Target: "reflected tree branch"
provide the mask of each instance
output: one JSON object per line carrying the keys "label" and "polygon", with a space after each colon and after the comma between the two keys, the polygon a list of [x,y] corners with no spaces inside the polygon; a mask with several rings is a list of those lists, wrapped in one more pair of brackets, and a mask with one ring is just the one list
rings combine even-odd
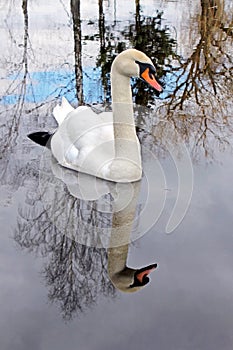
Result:
{"label": "reflected tree branch", "polygon": [[[198,149],[197,145],[202,147],[206,156],[210,156],[212,153],[213,145],[215,141],[221,146],[230,144],[225,135],[229,133],[229,130],[233,130],[232,120],[229,117],[232,106],[231,100],[233,72],[232,65],[233,61],[232,56],[228,53],[231,46],[233,37],[232,30],[232,17],[224,11],[224,2],[220,0],[200,0],[201,13],[198,19],[198,23],[199,39],[191,55],[187,58],[177,57],[175,67],[171,70],[174,88],[169,94],[165,103],[166,109],[159,108],[159,112],[163,113],[168,119],[172,121],[178,132],[182,134],[187,141],[193,140],[193,150],[195,153]],[[196,29],[194,22],[190,28]]]}
{"label": "reflected tree branch", "polygon": [[[90,235],[89,230],[96,230],[96,227],[105,227],[112,224],[110,219],[105,215],[97,210],[98,209],[93,203],[80,200],[70,195],[65,188],[61,189],[61,182],[56,180],[54,183],[49,183],[52,189],[52,198],[48,197],[48,188],[38,190],[38,183],[36,180],[30,191],[27,192],[25,203],[19,208],[18,223],[14,236],[15,240],[21,248],[42,256],[46,259],[42,272],[43,277],[49,289],[48,294],[49,300],[53,303],[58,304],[63,317],[68,320],[71,319],[96,303],[100,295],[111,298],[115,296],[115,289],[109,279],[107,268],[107,250],[103,248],[97,248],[84,245],[77,242],[79,235],[87,236]],[[48,182],[47,176],[44,183]]]}
{"label": "reflected tree branch", "polygon": [[[11,94],[18,90],[19,97],[18,101],[14,108],[13,115],[5,126],[6,131],[5,136],[5,141],[2,145],[2,156],[9,147],[14,147],[19,131],[20,120],[24,106],[26,93],[28,72],[28,42],[29,38],[28,25],[28,0],[22,0],[22,7],[24,19],[24,28],[23,47],[23,51],[22,60],[19,64],[18,72],[16,73],[16,77],[10,85],[6,91],[6,96],[11,90]],[[20,82],[15,85],[22,71],[23,71],[23,76]],[[13,87],[13,90],[10,89]]]}

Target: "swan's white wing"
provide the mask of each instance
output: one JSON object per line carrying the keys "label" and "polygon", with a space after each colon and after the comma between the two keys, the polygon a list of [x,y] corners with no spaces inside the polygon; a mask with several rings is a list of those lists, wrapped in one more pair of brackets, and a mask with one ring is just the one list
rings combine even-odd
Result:
{"label": "swan's white wing", "polygon": [[113,127],[111,114],[103,116],[101,114],[97,115],[90,109],[90,110],[80,113],[78,118],[76,111],[71,113],[67,121],[67,131],[71,144],[68,152],[66,158],[68,162],[84,169],[90,169],[90,173],[92,173],[102,166],[107,160],[113,159],[114,154],[113,143],[114,139],[113,134]]}
{"label": "swan's white wing", "polygon": [[53,114],[55,118],[59,125],[61,125],[70,112],[75,111],[78,113],[85,110],[89,109],[89,107],[83,106],[79,106],[78,108],[74,109],[66,99],[67,98],[63,97],[62,98],[61,104],[57,104],[53,110]]}
{"label": "swan's white wing", "polygon": [[112,160],[114,156],[112,114],[108,112],[108,113],[95,114],[92,109],[88,107],[79,107],[69,113],[57,130],[51,141],[51,146],[52,152],[59,163],[71,169],[85,172],[91,174],[97,174],[97,169],[100,169],[106,161]]}

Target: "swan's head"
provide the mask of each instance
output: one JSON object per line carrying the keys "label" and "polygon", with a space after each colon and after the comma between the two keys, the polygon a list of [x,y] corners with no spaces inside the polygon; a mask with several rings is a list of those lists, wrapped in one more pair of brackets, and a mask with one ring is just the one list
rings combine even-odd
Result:
{"label": "swan's head", "polygon": [[150,58],[142,52],[138,50],[134,49],[129,49],[120,53],[115,59],[113,63],[111,73],[113,77],[115,71],[124,76],[131,77],[136,77],[140,78],[147,83],[152,87],[158,92],[162,92],[163,88],[159,83],[156,78],[156,70]]}
{"label": "swan's head", "polygon": [[157,265],[158,264],[153,264],[148,266],[147,266],[140,269],[134,269],[126,267],[124,270],[118,273],[113,276],[110,276],[112,282],[117,289],[123,292],[130,293],[135,292],[142,289],[144,286],[148,284],[150,280],[148,276],[152,271],[156,269]]}

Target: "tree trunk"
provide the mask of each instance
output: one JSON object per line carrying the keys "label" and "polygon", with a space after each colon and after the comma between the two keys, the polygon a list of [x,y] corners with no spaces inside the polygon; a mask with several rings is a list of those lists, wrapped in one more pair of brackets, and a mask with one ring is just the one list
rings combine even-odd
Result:
{"label": "tree trunk", "polygon": [[73,21],[74,43],[75,65],[75,69],[76,89],[76,93],[79,105],[83,104],[84,100],[83,93],[83,84],[82,63],[82,42],[81,44],[82,36],[81,28],[80,7],[80,0],[71,0],[71,10]]}

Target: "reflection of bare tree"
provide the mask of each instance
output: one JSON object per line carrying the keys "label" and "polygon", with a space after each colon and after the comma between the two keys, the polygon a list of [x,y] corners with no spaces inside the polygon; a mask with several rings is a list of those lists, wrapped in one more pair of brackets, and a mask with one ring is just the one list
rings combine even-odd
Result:
{"label": "reflection of bare tree", "polygon": [[74,45],[75,63],[76,88],[77,96],[79,103],[79,104],[83,104],[83,91],[82,76],[83,78],[82,71],[82,36],[81,25],[80,4],[80,0],[71,0],[71,9],[73,20]]}
{"label": "reflection of bare tree", "polygon": [[[233,37],[231,27],[227,28],[222,21],[224,20],[223,8],[221,2],[217,0],[215,1],[201,1],[202,10],[199,21],[200,27],[199,26],[200,37],[199,41],[190,57],[183,62],[180,58],[180,66],[172,71],[179,71],[175,88],[171,95],[171,99],[170,103],[173,110],[177,108],[183,109],[185,103],[191,96],[193,94],[199,106],[203,101],[202,97],[203,93],[207,93],[212,92],[216,95],[224,91],[230,76],[232,76],[232,57],[227,52],[226,43],[228,39]],[[177,91],[181,91],[181,95],[177,96]]]}
{"label": "reflection of bare tree", "polygon": [[140,0],[135,0],[135,21],[136,31],[139,25],[140,27],[140,9],[141,11],[140,6]]}
{"label": "reflection of bare tree", "polygon": [[105,49],[105,19],[103,7],[103,0],[99,0],[99,28],[100,46],[100,50],[102,54],[104,53]]}
{"label": "reflection of bare tree", "polygon": [[[68,319],[94,304],[100,295],[112,298],[115,294],[115,289],[112,284],[113,279],[115,287],[123,291],[132,292],[140,289],[145,285],[137,285],[137,288],[128,288],[133,283],[134,275],[138,270],[127,267],[128,246],[133,236],[138,238],[138,232],[134,231],[137,236],[131,235],[132,228],[138,223],[137,214],[141,207],[138,203],[138,197],[141,183],[118,185],[102,181],[96,182],[96,178],[66,169],[58,165],[48,149],[45,153],[40,165],[40,178],[35,180],[27,192],[25,201],[19,209],[18,222],[14,237],[19,246],[30,251],[44,256],[47,261],[43,270],[43,275],[49,290],[49,299],[53,302],[59,303],[63,316]],[[96,200],[79,199],[86,193],[90,193],[89,189],[98,195]],[[98,191],[94,192],[97,185]]]}
{"label": "reflection of bare tree", "polygon": [[[34,86],[36,83],[29,70],[30,60],[34,63],[34,59],[35,59],[30,40],[29,22],[28,11],[29,4],[28,0],[22,0],[22,8],[24,23],[24,30],[22,42],[18,43],[16,38],[18,33],[13,33],[10,27],[8,29],[9,34],[12,45],[21,55],[17,63],[15,57],[13,63],[12,61],[13,55],[8,62],[4,62],[4,68],[7,68],[9,63],[9,83],[4,94],[3,99],[6,99],[6,108],[0,111],[0,113],[3,117],[0,125],[2,138],[1,141],[1,157],[8,149],[12,149],[16,145],[16,141],[19,135],[19,130],[27,117],[24,115],[36,111],[49,102],[49,101],[43,101],[39,103],[35,103],[39,96],[35,96],[35,91]],[[82,83],[81,48],[81,31],[80,8],[80,1],[71,2],[71,4],[73,19],[74,41],[75,53],[75,67],[77,91],[77,95],[81,104],[83,100]],[[61,86],[56,87],[53,91],[49,92],[48,99],[52,101],[74,89],[74,80],[72,77],[65,87]],[[42,113],[49,115],[49,125],[51,125],[50,111],[42,108]],[[25,107],[28,97],[29,97],[30,102],[35,102],[26,108]],[[7,19],[5,22],[7,27]]]}
{"label": "reflection of bare tree", "polygon": [[[39,194],[33,187],[27,194],[26,201],[23,206],[19,209],[18,226],[15,232],[15,240],[22,248],[41,255],[46,258],[47,261],[42,272],[49,289],[48,295],[51,302],[58,303],[64,318],[69,319],[95,304],[98,298],[101,294],[107,297],[113,297],[115,294],[115,290],[109,279],[107,269],[107,253],[106,249],[85,246],[77,242],[77,238],[78,230],[83,228],[76,226],[76,236],[72,238],[72,234],[67,234],[67,230],[72,230],[72,221],[71,216],[80,223],[83,219],[86,225],[95,225],[98,220],[99,215],[95,208],[90,206],[71,196],[65,191],[52,203],[45,204],[43,197],[46,193]],[[64,216],[64,223],[59,225],[54,225],[54,221],[62,212],[65,208],[69,209]],[[34,186],[39,186],[36,182]]]}
{"label": "reflection of bare tree", "polygon": [[[105,17],[104,13],[103,0],[99,0],[99,16],[98,20],[99,30],[99,35],[98,40],[100,40],[100,52],[96,63],[97,67],[101,67],[101,74],[102,82],[104,89],[105,99],[108,103],[111,95],[110,86],[110,75],[111,65],[116,55],[122,51],[126,48],[125,44],[119,39],[119,33],[115,27],[116,23],[112,25],[105,22]],[[87,36],[86,39],[94,40]]]}
{"label": "reflection of bare tree", "polygon": [[[19,132],[20,119],[21,117],[25,101],[27,83],[28,75],[28,44],[29,40],[28,23],[28,0],[22,0],[22,7],[24,19],[24,27],[23,48],[22,59],[18,66],[17,71],[15,74],[16,77],[13,81],[8,87],[5,93],[6,97],[10,93],[12,94],[17,92],[19,97],[17,103],[14,107],[14,109],[10,111],[11,118],[6,124],[2,126],[5,132],[3,133],[4,137],[4,142],[2,139],[2,154],[4,154],[7,149],[14,146],[17,137]],[[17,80],[22,73],[22,77],[20,81]]]}
{"label": "reflection of bare tree", "polygon": [[107,263],[107,256],[106,251],[96,248],[83,246],[63,235],[58,244],[54,248],[50,256],[50,260],[45,267],[43,273],[49,288],[49,299],[54,302],[59,302],[63,314],[66,318],[70,318],[78,312],[80,312],[94,304],[97,300],[100,294],[107,296],[114,296],[114,289],[109,280],[106,267]]}
{"label": "reflection of bare tree", "polygon": [[[19,209],[18,224],[14,237],[19,246],[46,258],[46,262],[43,269],[43,275],[49,290],[48,295],[51,302],[58,303],[64,318],[69,319],[95,304],[101,294],[107,297],[114,297],[115,289],[109,279],[107,265],[107,249],[95,247],[102,247],[101,238],[106,228],[111,227],[111,196],[106,197],[107,212],[100,212],[98,201],[84,201],[70,195],[67,189],[77,190],[74,178],[77,174],[67,169],[60,167],[47,150],[40,162],[40,178],[34,180],[26,195],[26,199]],[[67,181],[67,185],[54,176],[53,172],[59,177]]]}
{"label": "reflection of bare tree", "polygon": [[[233,37],[232,28],[232,18],[225,13],[222,0],[201,0],[201,13],[198,20],[199,26],[199,39],[191,55],[187,58],[179,58],[177,62],[177,67],[172,68],[172,74],[173,88],[168,97],[165,113],[169,119],[173,121],[175,127],[187,140],[192,141],[195,149],[197,145],[203,147],[206,155],[209,155],[214,141],[221,145],[228,142],[224,136],[232,129],[230,118],[228,118],[232,105],[231,101],[232,91],[232,79],[233,75],[232,66],[233,61],[232,56],[229,52],[232,42]],[[196,28],[193,23],[193,28]]]}

